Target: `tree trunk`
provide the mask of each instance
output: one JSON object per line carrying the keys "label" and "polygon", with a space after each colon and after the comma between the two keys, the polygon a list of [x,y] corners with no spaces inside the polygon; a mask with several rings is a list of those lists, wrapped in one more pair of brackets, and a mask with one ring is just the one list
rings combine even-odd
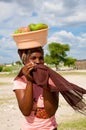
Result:
{"label": "tree trunk", "polygon": [[55,64],[56,72],[58,69],[58,65]]}

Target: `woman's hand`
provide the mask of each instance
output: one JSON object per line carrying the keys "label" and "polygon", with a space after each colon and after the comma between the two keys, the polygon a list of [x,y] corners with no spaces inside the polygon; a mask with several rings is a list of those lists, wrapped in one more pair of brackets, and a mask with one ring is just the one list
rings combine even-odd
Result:
{"label": "woman's hand", "polygon": [[22,69],[22,74],[26,76],[25,77],[28,79],[26,80],[33,81],[33,79],[31,75],[30,74],[30,73],[33,69],[34,68],[34,64],[30,62],[31,63],[26,64]]}

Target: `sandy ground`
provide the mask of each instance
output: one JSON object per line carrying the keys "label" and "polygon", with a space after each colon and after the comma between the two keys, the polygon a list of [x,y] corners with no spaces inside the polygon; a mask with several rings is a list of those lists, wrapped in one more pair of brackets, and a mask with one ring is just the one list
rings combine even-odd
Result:
{"label": "sandy ground", "polygon": [[[5,84],[0,86],[0,130],[20,130],[20,127],[23,117],[17,105],[17,101],[16,100],[15,95],[12,91],[12,86],[13,88],[12,82],[13,84],[13,78],[0,78],[0,82],[2,83],[3,82],[8,84],[6,86]],[[81,114],[76,112],[65,102],[64,98],[60,95],[60,99],[59,108],[56,113],[56,119],[58,123],[58,124],[64,122],[64,121],[75,120],[79,118],[86,118]],[[86,75],[73,75],[75,76],[71,75],[65,75],[64,77],[69,81],[78,85],[81,87],[85,88],[86,90]]]}

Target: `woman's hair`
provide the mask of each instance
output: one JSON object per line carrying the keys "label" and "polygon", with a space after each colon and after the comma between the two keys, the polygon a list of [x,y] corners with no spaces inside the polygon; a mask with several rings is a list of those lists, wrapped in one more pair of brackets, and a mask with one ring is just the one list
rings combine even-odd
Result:
{"label": "woman's hair", "polygon": [[30,57],[31,54],[35,52],[39,52],[43,55],[44,55],[44,51],[43,51],[42,47],[35,47],[37,48],[25,49],[18,49],[18,53],[24,65],[26,60],[26,59],[29,54]]}

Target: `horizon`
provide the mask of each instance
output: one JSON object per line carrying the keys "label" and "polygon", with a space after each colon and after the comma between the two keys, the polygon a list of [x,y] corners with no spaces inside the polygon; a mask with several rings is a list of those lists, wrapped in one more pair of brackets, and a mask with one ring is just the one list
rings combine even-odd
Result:
{"label": "horizon", "polygon": [[[10,65],[11,63],[11,65],[16,63],[17,61],[13,62],[5,63],[0,63],[0,65]],[[86,59],[82,59],[80,60],[76,59],[76,61],[86,61]],[[20,61],[21,63],[21,60],[17,60]]]}

